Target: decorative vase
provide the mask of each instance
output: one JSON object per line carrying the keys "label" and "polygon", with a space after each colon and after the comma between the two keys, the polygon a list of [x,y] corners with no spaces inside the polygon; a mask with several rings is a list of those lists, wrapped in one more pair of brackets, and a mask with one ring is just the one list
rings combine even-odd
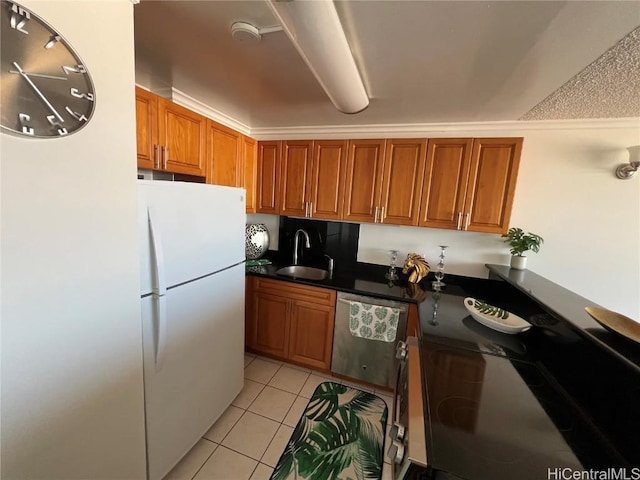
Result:
{"label": "decorative vase", "polygon": [[510,264],[511,268],[519,270],[523,270],[526,269],[527,258],[526,256],[516,255],[512,255]]}
{"label": "decorative vase", "polygon": [[245,231],[245,258],[251,260],[260,258],[268,250],[269,244],[269,234],[268,230],[264,224],[247,224]]}

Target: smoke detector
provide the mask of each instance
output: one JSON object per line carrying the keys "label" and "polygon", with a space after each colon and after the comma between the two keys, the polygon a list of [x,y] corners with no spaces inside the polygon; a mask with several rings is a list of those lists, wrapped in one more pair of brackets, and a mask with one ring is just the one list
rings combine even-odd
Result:
{"label": "smoke detector", "polygon": [[255,44],[260,42],[262,37],[259,29],[253,25],[245,22],[236,22],[231,25],[231,33],[233,38],[237,41],[248,44]]}

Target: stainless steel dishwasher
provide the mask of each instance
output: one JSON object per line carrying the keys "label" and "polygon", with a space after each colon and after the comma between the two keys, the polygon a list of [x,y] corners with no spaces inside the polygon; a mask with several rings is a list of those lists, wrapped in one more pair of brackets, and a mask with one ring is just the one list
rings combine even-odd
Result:
{"label": "stainless steel dishwasher", "polygon": [[[336,373],[377,385],[393,388],[397,371],[398,362],[395,357],[396,343],[405,338],[408,309],[407,303],[339,292],[337,296],[331,370]],[[394,307],[400,310],[396,337],[395,341],[387,342],[353,336],[349,328],[350,314],[350,306],[349,301],[355,301],[377,306]]]}

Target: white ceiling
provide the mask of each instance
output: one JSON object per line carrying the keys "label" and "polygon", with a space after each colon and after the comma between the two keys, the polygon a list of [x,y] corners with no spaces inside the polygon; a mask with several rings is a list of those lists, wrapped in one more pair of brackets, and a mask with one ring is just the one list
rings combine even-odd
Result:
{"label": "white ceiling", "polygon": [[[240,44],[230,36],[230,25],[241,20],[262,28],[277,25],[272,13],[263,1],[143,1],[135,7],[136,82],[157,92],[170,86],[254,129],[298,126],[433,123],[518,120],[594,62],[640,24],[640,1],[631,1],[335,1],[337,10],[371,100],[369,108],[352,116],[337,112],[283,31],[264,35],[260,44]],[[640,70],[632,63],[621,77],[638,99],[640,95]],[[593,103],[588,116],[606,118],[615,115],[616,109],[602,108]],[[576,113],[557,109],[547,118],[576,118]],[[540,107],[528,118],[545,119],[545,109]],[[615,81],[601,82],[605,92],[618,88]],[[624,110],[640,118],[640,103],[638,107]],[[638,50],[639,42],[625,43],[627,49]],[[609,99],[597,85],[589,90]],[[581,82],[573,82],[569,88],[581,90]],[[579,96],[581,102],[588,102],[591,94]],[[616,49],[608,55],[615,64]],[[628,77],[638,80],[629,87]]]}

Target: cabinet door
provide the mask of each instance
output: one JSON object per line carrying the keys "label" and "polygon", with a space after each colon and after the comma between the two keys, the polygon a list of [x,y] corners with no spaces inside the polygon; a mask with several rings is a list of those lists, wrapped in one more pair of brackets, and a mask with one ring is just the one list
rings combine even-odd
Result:
{"label": "cabinet door", "polygon": [[515,189],[523,138],[492,138],[490,139],[474,139],[464,212],[468,216],[465,220],[465,230],[493,233],[506,233],[508,229]]}
{"label": "cabinet door", "polygon": [[206,140],[207,146],[207,183],[234,187],[241,186],[243,178],[242,141],[241,134],[229,128],[219,124],[211,120],[207,120],[207,136]]}
{"label": "cabinet door", "polygon": [[347,141],[333,140],[314,141],[314,149],[312,167],[312,182],[310,198],[310,212],[312,217],[326,219],[342,219],[346,170]]}
{"label": "cabinet door", "polygon": [[471,157],[472,144],[473,140],[469,138],[449,138],[447,139],[429,139],[427,148],[426,167],[421,204],[419,225],[425,227],[456,229],[462,228],[465,196],[468,179]]}
{"label": "cabinet door", "polygon": [[254,277],[249,275],[245,276],[245,347],[251,348],[255,348],[254,344],[255,340],[253,320],[254,320],[253,310],[254,296]]}
{"label": "cabinet door", "polygon": [[279,174],[281,151],[281,141],[267,141],[258,143],[257,191],[257,213],[280,214],[279,199]]}
{"label": "cabinet door", "polygon": [[419,209],[425,165],[426,139],[389,139],[386,143],[380,216],[378,222],[405,225],[418,225]]}
{"label": "cabinet door", "polygon": [[256,213],[257,209],[256,195],[257,157],[257,144],[256,140],[243,135],[242,155],[243,159],[243,179],[241,184],[246,190],[246,213]]}
{"label": "cabinet door", "polygon": [[137,149],[137,164],[139,168],[150,169],[159,168],[156,162],[155,150],[158,144],[158,97],[150,92],[146,90],[136,87],[136,127]]}
{"label": "cabinet door", "polygon": [[281,209],[281,215],[304,217],[307,212],[307,205],[310,196],[309,191],[311,183],[311,162],[313,147],[313,141],[285,141],[283,147],[283,152],[280,173]]}
{"label": "cabinet door", "polygon": [[163,169],[171,172],[199,176],[205,176],[206,121],[205,117],[160,97],[159,102],[159,140],[163,150],[161,157]]}
{"label": "cabinet door", "polygon": [[287,298],[269,294],[258,291],[254,291],[253,297],[252,316],[252,320],[250,329],[252,337],[250,344],[253,349],[259,352],[265,353],[282,358],[286,358],[288,351],[288,346],[287,342],[289,326],[288,314],[290,310],[290,302]]}
{"label": "cabinet door", "polygon": [[308,366],[327,370],[330,368],[332,349],[334,325],[334,306],[320,305],[298,300],[293,303],[290,322],[288,353],[287,357],[291,360]]}
{"label": "cabinet door", "polygon": [[376,209],[380,204],[385,144],[385,140],[350,140],[348,146],[345,201],[343,216],[344,220],[359,222],[376,222]]}

